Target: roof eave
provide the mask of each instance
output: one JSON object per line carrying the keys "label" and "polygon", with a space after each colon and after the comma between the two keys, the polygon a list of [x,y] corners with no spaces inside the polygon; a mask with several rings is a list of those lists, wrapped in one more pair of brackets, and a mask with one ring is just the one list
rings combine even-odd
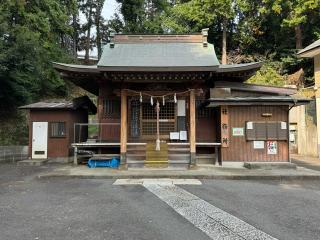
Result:
{"label": "roof eave", "polygon": [[320,46],[316,46],[310,49],[306,49],[308,50],[303,49],[297,53],[298,56],[302,58],[312,58],[318,55],[320,55]]}
{"label": "roof eave", "polygon": [[231,65],[220,65],[218,71],[216,72],[221,73],[227,73],[243,71],[254,70],[258,70],[262,67],[263,63],[264,62],[256,62],[252,63],[249,63],[245,65],[241,66],[237,66],[237,64]]}
{"label": "roof eave", "polygon": [[236,105],[246,105],[244,106],[251,105],[272,105],[279,106],[284,105],[293,106],[297,106],[309,104],[311,100],[309,99],[293,99],[295,98],[289,99],[239,99],[215,99],[211,98],[206,100],[203,104],[203,106],[210,107],[215,107],[225,105],[235,106]]}
{"label": "roof eave", "polygon": [[219,66],[215,66],[173,66],[175,67],[169,66],[158,67],[152,66],[142,66],[144,67],[138,66],[98,66],[98,69],[103,72],[204,72],[217,71],[217,70]]}
{"label": "roof eave", "polygon": [[293,95],[297,93],[297,89],[293,88],[283,87],[271,86],[254,84],[242,83],[232,83],[225,81],[218,81],[214,84],[216,88],[230,88],[236,90],[244,91],[249,92],[255,92],[272,94],[285,95]]}
{"label": "roof eave", "polygon": [[91,67],[93,66],[79,65],[78,66],[76,65],[70,66],[69,64],[65,64],[61,63],[53,62],[53,67],[58,71],[75,72],[80,73],[78,72],[87,73],[100,73],[99,69],[97,67],[95,68]]}

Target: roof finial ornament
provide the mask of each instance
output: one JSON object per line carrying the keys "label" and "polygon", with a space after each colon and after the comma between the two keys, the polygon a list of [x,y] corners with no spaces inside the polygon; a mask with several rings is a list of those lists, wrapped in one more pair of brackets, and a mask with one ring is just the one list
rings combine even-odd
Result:
{"label": "roof finial ornament", "polygon": [[202,38],[203,40],[202,39],[203,47],[207,47],[208,45],[208,41],[207,40],[209,28],[204,28],[206,29],[202,29],[201,34],[202,32]]}
{"label": "roof finial ornament", "polygon": [[111,30],[109,34],[110,42],[110,48],[114,48],[115,44],[114,41],[115,33],[112,29],[112,32]]}

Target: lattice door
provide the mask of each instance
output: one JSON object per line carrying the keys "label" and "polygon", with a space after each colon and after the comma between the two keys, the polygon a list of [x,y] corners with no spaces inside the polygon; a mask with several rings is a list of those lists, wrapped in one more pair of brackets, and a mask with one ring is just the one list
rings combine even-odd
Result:
{"label": "lattice door", "polygon": [[[142,103],[141,108],[141,133],[142,137],[146,138],[155,139],[157,132],[157,125],[155,103],[152,107],[150,103]],[[166,102],[164,107],[161,103],[160,108],[159,118],[160,118],[159,124],[160,128],[160,136],[163,140],[163,138],[169,138],[169,133],[175,131],[176,125],[176,104],[173,102]]]}

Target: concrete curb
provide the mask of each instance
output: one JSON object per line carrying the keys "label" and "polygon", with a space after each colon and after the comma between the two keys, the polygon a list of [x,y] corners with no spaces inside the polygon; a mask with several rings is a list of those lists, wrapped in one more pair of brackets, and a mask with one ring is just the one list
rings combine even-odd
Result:
{"label": "concrete curb", "polygon": [[315,180],[320,180],[320,175],[204,175],[200,174],[196,175],[185,175],[181,174],[177,175],[145,175],[141,174],[137,175],[105,175],[101,176],[97,175],[74,175],[52,174],[46,175],[38,175],[37,178],[40,179],[125,179],[129,178],[133,179],[144,178],[164,178],[187,179],[197,179],[228,180],[271,180],[280,181]]}

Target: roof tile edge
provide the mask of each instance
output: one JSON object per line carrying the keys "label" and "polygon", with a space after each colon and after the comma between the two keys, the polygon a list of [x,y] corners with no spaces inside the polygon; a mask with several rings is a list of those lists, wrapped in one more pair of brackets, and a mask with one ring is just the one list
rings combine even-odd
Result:
{"label": "roof tile edge", "polygon": [[186,35],[187,34],[181,35],[131,35],[118,35],[118,34],[114,36],[114,42],[117,43],[147,43],[154,42],[152,43],[161,42],[173,42],[179,43],[183,42],[196,43],[202,43],[203,39],[203,38],[202,34],[198,34]]}

